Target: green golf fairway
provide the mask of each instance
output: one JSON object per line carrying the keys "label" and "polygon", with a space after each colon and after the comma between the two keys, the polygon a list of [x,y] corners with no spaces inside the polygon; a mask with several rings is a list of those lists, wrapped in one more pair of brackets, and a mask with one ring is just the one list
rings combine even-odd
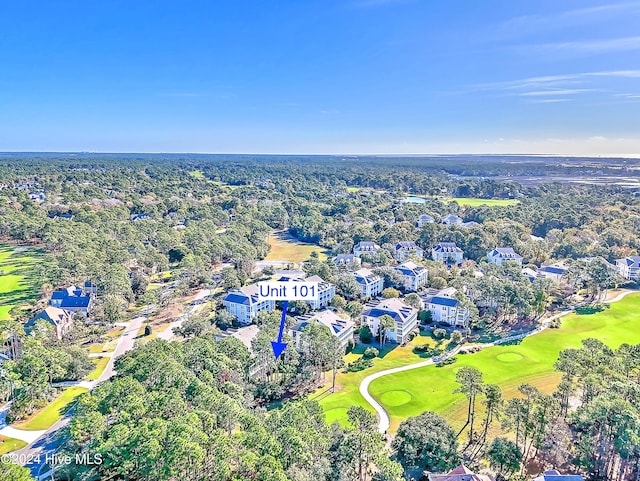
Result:
{"label": "green golf fairway", "polygon": [[[442,367],[429,366],[382,377],[370,383],[370,392],[389,412],[391,419],[391,431],[395,431],[399,423],[408,417],[417,415],[425,411],[434,411],[444,415],[454,428],[460,428],[466,419],[466,400],[464,395],[452,393],[458,387],[454,375],[461,366],[473,366],[482,372],[486,383],[498,384],[503,390],[506,399],[516,396],[518,386],[524,383],[530,383],[546,393],[552,393],[562,376],[552,368],[561,350],[580,347],[583,339],[595,337],[614,349],[624,343],[640,343],[640,294],[631,294],[618,302],[612,303],[610,309],[588,315],[570,314],[562,318],[562,327],[558,329],[549,329],[525,339],[518,345],[488,347],[477,353],[458,355],[456,363]],[[409,402],[397,403],[397,392],[407,393],[410,398]]]}

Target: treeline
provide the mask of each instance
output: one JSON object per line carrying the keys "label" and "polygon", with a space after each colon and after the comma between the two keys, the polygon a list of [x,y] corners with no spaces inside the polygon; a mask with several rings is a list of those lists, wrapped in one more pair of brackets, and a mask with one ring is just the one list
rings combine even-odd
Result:
{"label": "treeline", "polygon": [[116,363],[117,377],[81,397],[68,430],[70,440],[63,451],[73,456],[80,454],[101,455],[104,461],[101,465],[74,464],[62,467],[58,475],[72,479],[197,480],[238,481],[242,480],[283,481],[324,480],[399,481],[403,475],[401,466],[390,459],[373,415],[363,408],[352,407],[349,411],[350,427],[326,424],[323,412],[317,403],[310,401],[288,402],[281,409],[268,412],[258,406],[243,377],[240,359],[248,357],[248,351],[237,339],[229,338],[217,343],[213,336],[204,335],[183,343],[151,342],[119,358]]}

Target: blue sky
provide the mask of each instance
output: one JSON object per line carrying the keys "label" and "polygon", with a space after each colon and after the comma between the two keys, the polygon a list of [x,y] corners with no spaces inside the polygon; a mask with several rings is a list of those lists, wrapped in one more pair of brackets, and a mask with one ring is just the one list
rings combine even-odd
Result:
{"label": "blue sky", "polygon": [[176,1],[4,1],[0,9],[0,151],[45,151],[312,153],[523,153],[640,155],[640,1],[537,0],[533,1],[390,0]]}

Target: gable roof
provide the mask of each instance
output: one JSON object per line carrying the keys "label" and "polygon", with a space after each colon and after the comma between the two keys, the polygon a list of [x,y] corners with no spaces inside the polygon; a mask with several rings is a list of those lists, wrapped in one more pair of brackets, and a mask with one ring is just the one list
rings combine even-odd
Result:
{"label": "gable roof", "polygon": [[58,326],[63,323],[71,319],[71,313],[63,309],[51,306],[48,306],[31,319],[25,323],[25,328],[33,327],[38,320],[44,320],[55,326]]}
{"label": "gable roof", "polygon": [[533,479],[533,481],[583,481],[583,477],[580,475],[564,475],[560,474],[556,469],[546,471],[541,475]]}
{"label": "gable roof", "polygon": [[465,466],[464,465],[460,465],[448,473],[444,473],[440,474],[436,473],[432,473],[428,475],[429,481],[494,481],[492,476],[481,474],[476,474]]}
{"label": "gable roof", "polygon": [[353,321],[342,318],[330,310],[325,310],[310,314],[305,315],[295,318],[299,322],[291,329],[295,331],[302,331],[311,321],[316,321],[328,328],[332,334],[338,336],[343,332],[352,328],[355,324]]}
{"label": "gable roof", "polygon": [[462,223],[463,219],[456,215],[452,214],[449,214],[442,217],[442,222],[451,222]]}
{"label": "gable roof", "polygon": [[376,242],[370,241],[362,241],[360,242],[354,246],[354,249],[357,248],[360,250],[376,250],[380,248],[381,247],[374,243]]}
{"label": "gable roof", "polygon": [[543,266],[537,271],[540,272],[544,272],[553,274],[560,275],[564,274],[567,271],[564,268],[556,266]]}
{"label": "gable roof", "polygon": [[521,259],[522,257],[518,254],[510,247],[504,248],[500,248],[496,247],[495,249],[489,252],[489,255],[493,257],[498,257],[502,259]]}
{"label": "gable roof", "polygon": [[363,316],[374,317],[381,317],[386,314],[393,318],[397,322],[404,322],[417,313],[417,309],[406,305],[400,299],[394,298],[389,299],[385,299],[363,312]]}
{"label": "gable roof", "polygon": [[440,242],[435,246],[433,247],[433,251],[437,252],[446,253],[453,253],[464,252],[453,242]]}
{"label": "gable roof", "polygon": [[418,249],[418,247],[414,241],[401,241],[396,244],[395,249],[397,250],[402,248],[409,249],[414,249],[412,250]]}
{"label": "gable roof", "polygon": [[620,259],[617,261],[630,267],[640,267],[640,256],[628,256],[624,259]]}
{"label": "gable roof", "polygon": [[435,305],[437,305],[449,307],[455,307],[459,305],[460,301],[458,299],[447,297],[435,296],[428,302]]}
{"label": "gable roof", "polygon": [[376,282],[382,279],[378,275],[374,273],[369,269],[365,268],[361,268],[353,273],[357,282],[361,284],[368,284]]}
{"label": "gable roof", "polygon": [[254,285],[245,286],[238,289],[234,289],[230,291],[223,297],[223,301],[231,302],[232,303],[250,305],[258,302],[259,292],[259,288],[257,284],[252,284]]}
{"label": "gable roof", "polygon": [[418,265],[410,261],[408,261],[393,268],[397,270],[404,275],[414,277],[426,270],[424,267]]}

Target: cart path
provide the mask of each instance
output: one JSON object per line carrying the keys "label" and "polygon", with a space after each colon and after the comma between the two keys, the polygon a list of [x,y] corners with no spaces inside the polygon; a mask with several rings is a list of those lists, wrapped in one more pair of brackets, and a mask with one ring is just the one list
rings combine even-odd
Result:
{"label": "cart path", "polygon": [[[363,379],[359,387],[360,393],[363,397],[374,409],[378,417],[378,429],[380,433],[386,433],[390,426],[390,416],[386,410],[369,392],[369,385],[375,380],[385,376],[415,369],[417,369],[437,363],[455,355],[460,351],[461,345],[455,349],[443,355],[413,364],[389,369],[377,372],[368,376]],[[515,340],[520,340],[539,333],[547,329],[551,321],[571,313],[575,309],[570,309],[558,313],[542,321],[541,326],[533,330],[526,333],[508,337],[490,343],[476,344],[483,347],[489,347],[498,345]],[[630,294],[640,292],[635,290],[625,290],[606,302],[607,303],[617,302]]]}

